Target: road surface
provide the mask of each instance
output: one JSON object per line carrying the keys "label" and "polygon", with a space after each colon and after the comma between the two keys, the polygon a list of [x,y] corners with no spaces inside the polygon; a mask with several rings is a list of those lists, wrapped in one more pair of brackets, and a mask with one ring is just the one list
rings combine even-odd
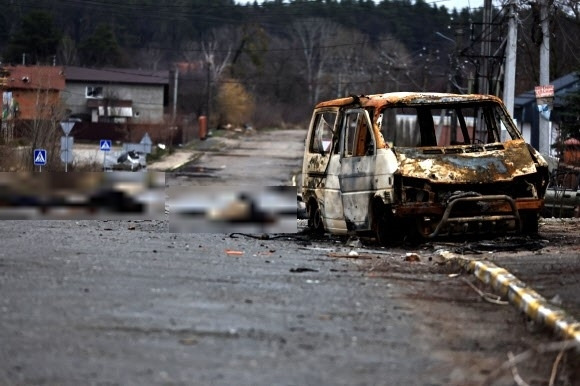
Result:
{"label": "road surface", "polygon": [[[349,239],[326,236],[317,239],[307,234],[261,235],[199,234],[170,234],[167,221],[45,221],[0,221],[0,383],[4,385],[153,384],[180,385],[513,385],[518,376],[531,385],[548,384],[553,376],[555,385],[579,384],[578,360],[569,353],[558,359],[560,351],[537,352],[558,339],[511,306],[487,302],[468,282],[481,291],[490,291],[455,266],[437,263],[440,249],[485,257],[508,267],[553,298],[578,319],[580,315],[578,304],[578,248],[579,242],[578,221],[542,221],[538,240],[505,239],[484,241],[442,240],[421,245],[386,249]],[[289,181],[299,168],[300,158],[287,157],[291,149],[298,151],[304,132],[289,136],[271,132],[241,138],[238,150],[236,141],[216,141],[204,156],[166,180],[172,185],[261,183],[267,185]],[[507,365],[509,353],[529,355],[512,367]],[[294,142],[281,146],[282,139]]]}

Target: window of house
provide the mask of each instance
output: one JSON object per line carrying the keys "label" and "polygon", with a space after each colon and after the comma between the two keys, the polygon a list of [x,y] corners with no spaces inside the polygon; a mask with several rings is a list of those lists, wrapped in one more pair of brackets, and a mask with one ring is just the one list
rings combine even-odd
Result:
{"label": "window of house", "polygon": [[87,86],[86,89],[86,98],[102,98],[103,96],[103,87],[99,86]]}

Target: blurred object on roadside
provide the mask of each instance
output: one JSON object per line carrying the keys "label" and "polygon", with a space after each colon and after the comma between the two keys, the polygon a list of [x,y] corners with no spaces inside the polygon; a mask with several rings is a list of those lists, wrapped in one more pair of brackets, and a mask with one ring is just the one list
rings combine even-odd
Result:
{"label": "blurred object on roadside", "polygon": [[297,217],[296,188],[287,186],[275,187],[194,187],[170,186],[167,190],[169,214],[169,231],[179,233],[217,233],[232,232],[261,233],[297,233]]}
{"label": "blurred object on roadside", "polygon": [[121,218],[142,219],[160,219],[164,215],[165,185],[165,174],[160,172],[133,173],[129,172],[84,172],[66,173],[56,172],[44,173],[18,172],[16,173],[0,173],[0,219],[117,219]]}
{"label": "blurred object on roadside", "polygon": [[130,150],[132,151],[123,152],[116,158],[116,163],[110,162],[109,163],[108,167],[113,170],[126,171],[138,171],[146,169],[146,154],[134,151]]}

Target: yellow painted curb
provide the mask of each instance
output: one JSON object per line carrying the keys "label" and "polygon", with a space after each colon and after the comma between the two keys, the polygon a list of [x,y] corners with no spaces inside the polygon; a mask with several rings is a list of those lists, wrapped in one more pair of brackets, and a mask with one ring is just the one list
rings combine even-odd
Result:
{"label": "yellow painted curb", "polygon": [[566,340],[573,340],[580,346],[580,323],[570,316],[562,309],[551,304],[543,297],[508,271],[488,261],[476,260],[471,260],[459,255],[447,252],[441,253],[445,259],[457,261],[464,269],[473,274],[482,282],[489,285],[496,291],[503,296],[507,296],[510,302],[534,321],[550,328],[557,334]]}

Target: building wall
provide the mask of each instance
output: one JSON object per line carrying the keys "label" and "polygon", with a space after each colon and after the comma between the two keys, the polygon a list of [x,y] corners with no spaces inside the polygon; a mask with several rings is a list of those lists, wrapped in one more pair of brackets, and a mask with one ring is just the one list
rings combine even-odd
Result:
{"label": "building wall", "polygon": [[62,99],[73,114],[91,114],[91,110],[87,106],[87,100],[86,93],[87,87],[103,87],[103,97],[108,98],[132,101],[133,114],[133,118],[130,119],[130,123],[162,123],[164,115],[164,89],[163,85],[132,85],[128,84],[108,85],[96,83],[67,82],[65,90],[62,93]]}
{"label": "building wall", "polygon": [[13,90],[12,95],[15,101],[18,105],[18,112],[15,117],[18,119],[25,120],[48,119],[60,119],[61,115],[63,112],[60,105],[59,91],[53,90],[39,90],[21,89],[19,90]]}

